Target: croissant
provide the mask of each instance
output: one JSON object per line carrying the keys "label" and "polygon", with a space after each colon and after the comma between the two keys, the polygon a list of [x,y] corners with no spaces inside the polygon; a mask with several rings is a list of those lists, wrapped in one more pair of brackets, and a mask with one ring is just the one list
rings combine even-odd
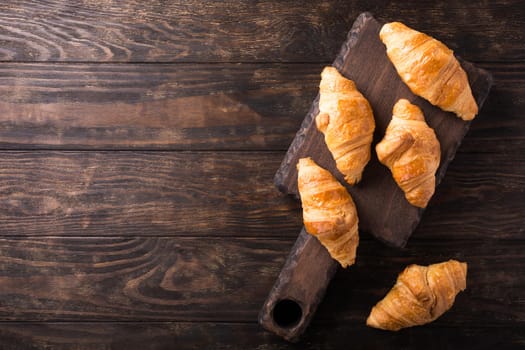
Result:
{"label": "croissant", "polygon": [[426,207],[435,190],[435,174],[440,162],[440,144],[433,130],[426,123],[422,111],[405,99],[401,99],[394,105],[392,119],[388,126],[384,138],[376,146],[376,151],[379,161],[389,168],[398,186],[404,191],[406,199],[413,205],[422,208]]}
{"label": "croissant", "polygon": [[329,172],[318,165],[310,158],[301,158],[298,163],[298,186],[303,208],[303,220],[307,232],[317,237],[320,242],[328,251],[332,258],[336,260],[345,268],[355,262],[356,250],[359,242],[358,229],[358,218],[355,205],[349,193]]}
{"label": "croissant", "polygon": [[388,56],[395,67],[400,77],[415,94],[424,98],[432,104],[437,106],[446,111],[452,112],[464,120],[472,120],[478,112],[478,107],[473,97],[466,73],[461,67],[452,50],[439,41],[425,34],[412,29],[398,22],[384,24],[380,32],[380,38],[386,46]]}
{"label": "croissant", "polygon": [[375,126],[375,122],[372,110],[367,100],[357,89],[353,81],[345,78],[333,67],[325,67],[321,75],[319,108],[320,112],[315,119],[318,130],[324,134],[325,142],[335,161],[337,168],[343,174],[346,181],[352,185],[360,181],[363,170],[370,159],[370,150]]}
{"label": "croissant", "polygon": [[428,266],[410,265],[398,276],[396,283],[386,296],[373,307],[366,322],[367,326],[387,330],[396,331],[402,328],[425,324],[433,321],[443,314],[453,305],[456,295],[466,287],[467,264],[453,260]]}

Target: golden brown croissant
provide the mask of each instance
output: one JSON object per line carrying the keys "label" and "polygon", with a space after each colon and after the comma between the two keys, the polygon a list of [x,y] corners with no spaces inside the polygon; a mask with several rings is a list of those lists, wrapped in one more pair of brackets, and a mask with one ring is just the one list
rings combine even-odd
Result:
{"label": "golden brown croissant", "polygon": [[329,172],[318,165],[310,158],[301,158],[298,163],[298,186],[303,208],[303,220],[307,232],[317,237],[321,243],[328,251],[333,259],[337,260],[344,268],[354,263],[359,240],[358,233],[358,217],[354,202],[347,191]]}
{"label": "golden brown croissant", "polygon": [[396,283],[386,296],[373,307],[366,322],[367,326],[387,330],[396,331],[402,328],[425,324],[434,321],[453,305],[456,295],[466,287],[467,264],[453,260],[428,266],[410,265],[398,276]]}
{"label": "golden brown croissant", "polygon": [[384,24],[380,32],[380,38],[386,46],[387,54],[401,78],[414,93],[422,97],[443,110],[453,112],[464,120],[472,120],[478,112],[478,107],[473,97],[466,73],[461,67],[451,50],[439,41],[425,34],[412,29],[398,22]]}
{"label": "golden brown croissant", "polygon": [[387,128],[383,140],[376,145],[376,151],[379,161],[388,167],[391,171],[395,181],[404,192],[406,198],[412,205],[423,208],[427,205],[435,190],[435,174],[440,162],[440,145],[433,130],[426,123],[422,111],[405,99],[401,99],[394,106],[392,119]]}
{"label": "golden brown croissant", "polygon": [[316,126],[324,135],[325,142],[333,157],[339,170],[343,174],[346,181],[352,185],[360,181],[363,170],[370,158],[370,150],[375,126],[375,122],[372,110],[368,102],[357,89],[353,81],[345,78],[333,67],[325,67],[321,75],[319,109],[320,111],[316,118]]}

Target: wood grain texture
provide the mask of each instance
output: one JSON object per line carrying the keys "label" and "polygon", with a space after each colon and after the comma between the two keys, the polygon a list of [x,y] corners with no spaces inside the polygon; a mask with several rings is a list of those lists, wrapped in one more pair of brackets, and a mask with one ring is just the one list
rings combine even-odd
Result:
{"label": "wood grain texture", "polygon": [[[0,2],[0,269],[0,350],[56,349],[103,350],[166,349],[438,349],[514,349],[524,347],[523,270],[523,226],[525,175],[524,31],[525,11],[519,0],[490,2],[450,1],[302,1],[220,1],[21,0]],[[275,191],[271,179],[317,92],[321,67],[333,60],[357,14],[369,10],[382,21],[400,20],[445,42],[461,57],[491,71],[496,81],[482,112],[476,119],[407,248],[393,251],[362,233],[356,269],[338,272],[302,342],[292,346],[258,326],[257,313],[285,260],[302,225],[299,204]],[[396,333],[382,332],[365,327],[363,317],[391,286],[398,272],[407,264],[436,262],[453,257],[470,262],[469,289],[460,295],[453,309],[433,324]]]}
{"label": "wood grain texture", "polygon": [[206,319],[236,321],[255,321],[257,311],[276,272],[277,267],[283,263],[282,249],[289,249],[289,243],[280,241],[222,239],[183,238],[171,239],[162,238],[138,238],[0,239],[0,264],[2,268],[0,276],[0,320],[161,320],[202,321]]}
{"label": "wood grain texture", "polygon": [[525,72],[525,65],[519,64],[485,64],[480,66],[494,74],[494,84],[481,112],[471,124],[471,127],[460,148],[460,152],[490,152],[507,153],[522,152],[521,148],[524,144],[524,136],[525,116],[522,112],[525,92],[521,90],[524,85],[521,80]]}
{"label": "wood grain texture", "polygon": [[[0,321],[136,321],[255,322],[258,312],[282,265],[294,240],[248,238],[244,239],[154,237],[148,238],[4,238],[0,239]],[[389,248],[374,240],[363,241],[359,246],[356,265],[336,274],[315,316],[319,322],[362,326],[372,306],[385,295],[405,266],[412,263],[427,264],[452,258],[469,263],[468,289],[459,295],[452,309],[429,327],[503,327],[510,324],[524,326],[525,309],[521,301],[525,280],[515,275],[525,259],[523,249],[516,241],[486,240],[427,241],[414,239],[408,248],[402,251]]]}
{"label": "wood grain texture", "polygon": [[161,1],[138,1],[45,0],[5,1],[0,6],[1,41],[0,60],[34,61],[165,62],[237,62],[241,61],[260,62],[331,62],[355,18],[360,12],[369,11],[385,21],[400,20],[446,42],[467,60],[521,60],[525,58],[525,52],[521,43],[525,41],[523,30],[525,14],[521,2],[508,0],[495,3],[475,3],[465,0],[451,4],[446,1],[421,1],[416,4],[404,1],[299,1],[223,1],[203,6],[200,1],[169,2]]}
{"label": "wood grain texture", "polygon": [[[403,247],[421,219],[423,209],[413,206],[407,201],[403,192],[393,179],[390,170],[378,161],[376,153],[372,151],[370,160],[364,170],[361,181],[355,186],[348,185],[336,166],[332,155],[326,146],[323,135],[316,127],[315,118],[319,111],[319,95],[313,103],[275,176],[275,184],[282,192],[299,197],[297,185],[297,164],[300,158],[310,157],[318,164],[329,171],[344,185],[354,200],[359,216],[359,228],[387,244],[397,247]],[[374,141],[371,146],[373,150],[378,142],[384,137],[385,131],[392,118],[392,108],[400,98],[404,98],[420,107],[428,124],[435,132],[441,148],[441,159],[436,174],[436,186],[440,183],[462,140],[469,128],[471,122],[466,122],[413,94],[402,81],[386,54],[385,47],[378,35],[382,25],[367,12],[357,18],[333,65],[344,76],[354,82],[357,88],[369,102],[374,113],[375,123]],[[480,110],[493,82],[489,73],[466,62],[460,62],[467,74],[473,95]]]}
{"label": "wood grain texture", "polygon": [[347,347],[350,342],[355,350],[375,348],[382,349],[400,347],[406,349],[414,349],[422,347],[431,350],[438,350],[449,348],[452,344],[461,348],[474,348],[480,350],[488,350],[496,348],[504,350],[517,349],[523,346],[523,340],[519,333],[524,329],[517,327],[504,328],[422,327],[407,329],[397,333],[381,332],[362,325],[350,325],[346,323],[325,325],[314,321],[304,339],[297,345],[288,343],[263,330],[257,324],[235,323],[192,323],[174,322],[152,323],[100,323],[86,322],[64,323],[15,323],[3,322],[0,331],[0,345],[3,349],[16,350],[42,350],[46,349],[68,350],[73,348],[79,350],[97,350],[108,349],[115,350],[146,349],[158,350],[163,349],[218,349],[241,350],[253,348],[263,350],[313,349],[339,350]]}
{"label": "wood grain texture", "polygon": [[282,153],[236,153],[194,152],[190,153],[158,152],[13,152],[0,153],[0,209],[1,235],[83,235],[98,236],[102,235],[147,236],[151,235],[246,236],[278,236],[285,232],[296,231],[301,219],[297,214],[300,206],[274,189],[271,179],[282,157]]}
{"label": "wood grain texture", "polygon": [[158,149],[181,150],[189,149],[240,150],[252,149],[267,150],[286,148],[314,92],[310,87],[317,78],[317,70],[310,65],[219,65],[155,65],[139,64],[123,65],[107,64],[103,65],[5,64],[0,64],[0,111],[0,147],[9,149],[26,148],[97,149]]}
{"label": "wood grain texture", "polygon": [[[274,189],[272,178],[283,157],[284,152],[114,152],[0,151],[0,235],[23,236],[110,236],[114,235],[131,236],[255,236],[296,238],[302,224],[300,204]],[[522,154],[460,153],[452,163],[414,234],[418,237],[439,240],[500,238],[505,239],[520,239],[525,204],[523,199],[525,188],[525,159]],[[362,239],[368,239],[369,235],[361,234]]]}
{"label": "wood grain texture", "polygon": [[438,187],[434,196],[431,200],[420,224],[413,235],[421,239],[439,240],[467,239],[480,240],[496,238],[509,239],[522,239],[525,208],[525,159],[523,155],[508,154],[460,153],[451,164],[443,181]]}

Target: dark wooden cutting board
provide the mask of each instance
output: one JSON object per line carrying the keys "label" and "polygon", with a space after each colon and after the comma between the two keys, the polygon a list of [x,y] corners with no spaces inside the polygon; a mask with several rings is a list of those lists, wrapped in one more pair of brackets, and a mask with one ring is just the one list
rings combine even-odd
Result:
{"label": "dark wooden cutting board", "polygon": [[[435,131],[441,146],[441,161],[436,176],[436,187],[442,179],[471,123],[462,120],[451,113],[445,112],[413,94],[401,80],[387,56],[385,47],[378,37],[381,25],[368,13],[363,13],[356,20],[339,54],[333,64],[343,75],[354,81],[358,89],[369,101],[373,110],[376,123],[371,159],[364,171],[361,182],[353,187],[346,184],[324,142],[323,136],[316,128],[314,119],[318,112],[319,95],[314,101],[287,153],[275,177],[275,184],[284,193],[298,197],[296,164],[300,158],[308,156],[313,158],[319,165],[329,170],[351,193],[358,211],[360,232],[367,232],[389,245],[396,247],[404,247],[408,239],[420,221],[423,210],[409,204],[402,191],[394,181],[388,168],[379,163],[375,151],[375,145],[381,140],[390,121],[394,104],[402,97],[419,106],[423,111],[427,122]],[[263,327],[291,341],[297,340],[307,327],[315,312],[338,265],[314,236],[309,235],[303,228],[282,270],[259,315],[259,321]],[[468,76],[471,88],[480,110],[492,84],[492,76],[487,72],[459,59]]]}
{"label": "dark wooden cutting board", "polygon": [[[358,17],[333,65],[346,77],[354,81],[358,89],[369,101],[372,107],[376,123],[371,159],[364,171],[361,182],[355,186],[350,186],[345,182],[324,142],[323,136],[315,126],[314,119],[318,112],[318,96],[314,101],[287,153],[275,177],[275,184],[282,192],[298,196],[296,163],[301,157],[310,156],[321,166],[329,170],[348,189],[354,200],[358,211],[360,231],[369,233],[381,241],[396,247],[403,247],[421,219],[423,210],[413,206],[406,200],[403,192],[394,181],[388,168],[378,162],[374,146],[383,138],[387,126],[391,119],[393,106],[401,98],[405,98],[420,107],[423,111],[427,122],[435,131],[441,145],[441,161],[436,176],[436,185],[440,182],[444,175],[470,125],[453,114],[442,110],[423,99],[414,95],[401,80],[387,56],[385,47],[378,36],[381,26],[370,14],[364,13]],[[473,94],[480,108],[488,94],[492,81],[490,73],[462,60],[461,65],[467,73]]]}

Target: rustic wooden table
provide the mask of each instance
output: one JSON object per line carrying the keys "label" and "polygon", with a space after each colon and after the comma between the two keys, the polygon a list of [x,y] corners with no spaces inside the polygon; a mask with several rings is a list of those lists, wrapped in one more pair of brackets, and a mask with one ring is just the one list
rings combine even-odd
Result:
{"label": "rustic wooden table", "polygon": [[[219,2],[26,0],[0,2],[0,349],[370,349],[517,348],[525,346],[525,248],[523,232],[525,217],[525,49],[525,11],[520,1],[473,2],[469,1],[232,1]],[[275,190],[272,177],[317,92],[321,67],[332,62],[357,15],[367,10],[383,21],[399,20],[443,40],[460,56],[493,73],[495,83],[483,109],[473,124],[406,249],[389,248],[362,233],[356,266],[337,273],[301,343],[293,345],[260,328],[256,321],[258,313],[302,226],[299,204]],[[448,313],[430,325],[389,333],[368,328],[363,324],[372,305],[386,293],[403,267],[411,263],[431,263],[453,258],[469,262],[468,288]]]}

